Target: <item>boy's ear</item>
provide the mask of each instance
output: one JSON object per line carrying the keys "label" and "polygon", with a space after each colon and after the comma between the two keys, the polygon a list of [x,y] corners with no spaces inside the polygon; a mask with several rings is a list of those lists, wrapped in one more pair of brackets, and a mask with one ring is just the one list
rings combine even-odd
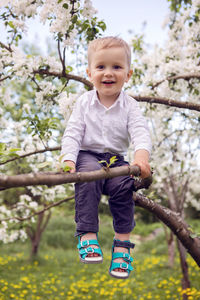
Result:
{"label": "boy's ear", "polygon": [[126,82],[128,82],[133,73],[133,70],[130,69],[127,74],[127,77]]}
{"label": "boy's ear", "polygon": [[91,73],[88,67],[86,70],[87,76],[88,74],[89,79],[91,79]]}

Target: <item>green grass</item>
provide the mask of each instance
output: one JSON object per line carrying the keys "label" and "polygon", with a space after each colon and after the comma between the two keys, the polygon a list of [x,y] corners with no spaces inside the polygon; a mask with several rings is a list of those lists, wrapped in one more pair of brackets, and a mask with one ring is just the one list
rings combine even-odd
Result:
{"label": "green grass", "polygon": [[[169,269],[167,261],[167,249],[163,234],[160,234],[156,239],[138,244],[133,252],[134,254],[134,270],[129,279],[124,281],[115,279],[109,276],[108,272],[110,261],[110,250],[113,238],[112,221],[109,216],[101,216],[100,220],[101,228],[99,235],[99,239],[104,253],[104,262],[100,265],[85,265],[80,263],[76,249],[76,240],[73,236],[74,227],[73,216],[68,213],[67,216],[60,210],[56,210],[43,237],[38,257],[30,261],[29,256],[30,246],[27,240],[27,243],[17,242],[13,244],[0,246],[0,300],[7,300],[11,299],[18,300],[43,300],[100,299],[118,299],[122,300],[137,299],[142,300],[151,299],[155,300],[176,299],[181,299],[181,275],[178,257],[175,262],[174,269]],[[200,299],[200,291],[199,286],[200,278],[199,269],[191,258],[187,257],[190,268],[190,278],[192,286],[190,290],[186,291],[189,296],[189,300],[196,299]],[[149,225],[137,222],[137,235],[140,232],[150,232],[161,225],[158,223]]]}

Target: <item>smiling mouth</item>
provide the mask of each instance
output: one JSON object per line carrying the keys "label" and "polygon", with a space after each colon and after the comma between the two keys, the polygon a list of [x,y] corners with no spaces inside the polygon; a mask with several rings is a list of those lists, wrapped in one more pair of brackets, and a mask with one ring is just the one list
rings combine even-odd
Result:
{"label": "smiling mouth", "polygon": [[112,81],[104,81],[101,83],[106,84],[110,85],[108,84],[114,84],[116,82]]}

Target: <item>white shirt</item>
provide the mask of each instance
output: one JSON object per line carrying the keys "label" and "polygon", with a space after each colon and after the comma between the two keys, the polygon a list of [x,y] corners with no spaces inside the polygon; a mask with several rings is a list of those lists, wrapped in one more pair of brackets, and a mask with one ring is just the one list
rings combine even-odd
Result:
{"label": "white shirt", "polygon": [[146,120],[142,115],[137,101],[122,91],[113,105],[108,108],[101,104],[98,98],[96,90],[92,90],[83,94],[77,101],[69,120],[65,131],[62,140],[61,155],[63,155],[62,160],[71,160],[76,162],[79,150],[89,150],[100,153],[110,152],[114,154],[126,155],[130,143],[132,143],[135,151],[140,149],[144,149],[151,153],[151,141],[149,131]]}

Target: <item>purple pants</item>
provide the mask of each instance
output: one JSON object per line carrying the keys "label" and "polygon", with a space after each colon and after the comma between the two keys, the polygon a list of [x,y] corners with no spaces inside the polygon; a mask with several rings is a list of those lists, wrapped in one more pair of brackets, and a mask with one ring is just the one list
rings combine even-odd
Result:
{"label": "purple pants", "polygon": [[[127,233],[131,232],[135,225],[134,216],[134,204],[132,196],[134,189],[134,179],[129,176],[120,176],[110,179],[104,179],[96,181],[75,184],[75,210],[76,232],[75,236],[79,235],[85,232],[98,232],[99,228],[98,213],[98,207],[102,193],[109,196],[109,205],[111,213],[113,217],[113,226],[116,233]],[[76,168],[77,172],[95,171],[102,168],[103,164],[98,163],[101,160],[105,160],[109,162],[110,158],[115,154],[107,153],[97,153],[90,151],[80,151],[77,159]],[[128,162],[124,161],[123,156],[117,155],[117,161],[110,168],[119,166],[128,165]]]}

